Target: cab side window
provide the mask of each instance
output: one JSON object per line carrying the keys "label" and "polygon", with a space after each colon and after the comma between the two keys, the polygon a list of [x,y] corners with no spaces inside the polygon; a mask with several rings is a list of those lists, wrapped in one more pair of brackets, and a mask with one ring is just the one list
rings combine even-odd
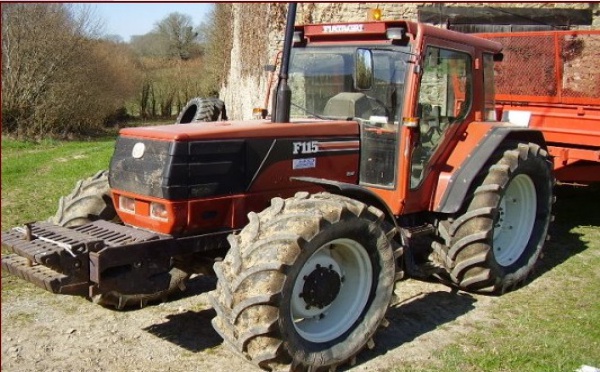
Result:
{"label": "cab side window", "polygon": [[454,124],[462,121],[470,111],[472,99],[472,66],[470,54],[436,47],[428,47],[426,53],[421,80],[418,105],[418,111],[420,130],[420,138],[411,160],[411,188],[417,188],[422,182],[427,173],[427,167],[432,156],[437,149],[449,127]]}

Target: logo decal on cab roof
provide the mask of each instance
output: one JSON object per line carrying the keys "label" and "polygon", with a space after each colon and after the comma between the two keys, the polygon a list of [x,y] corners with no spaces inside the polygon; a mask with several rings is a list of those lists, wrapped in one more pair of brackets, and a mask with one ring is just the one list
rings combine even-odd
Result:
{"label": "logo decal on cab roof", "polygon": [[350,24],[348,25],[324,25],[323,28],[323,33],[348,33],[363,32],[364,30],[364,25],[362,24]]}

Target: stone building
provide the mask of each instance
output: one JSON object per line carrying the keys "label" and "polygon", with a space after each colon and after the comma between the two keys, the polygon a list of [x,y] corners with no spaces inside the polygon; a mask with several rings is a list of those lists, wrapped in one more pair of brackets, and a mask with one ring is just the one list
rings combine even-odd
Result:
{"label": "stone building", "polygon": [[[504,32],[561,29],[600,29],[600,3],[579,3],[575,2],[551,3],[491,3],[302,3],[298,5],[296,24],[336,22],[352,22],[366,20],[368,9],[379,7],[382,11],[383,19],[399,19],[416,20],[463,32]],[[270,102],[269,91],[275,87],[276,77],[263,69],[265,65],[275,63],[278,52],[282,49],[283,36],[287,7],[286,3],[231,3],[232,25],[232,49],[230,54],[229,73],[221,91],[221,96],[227,104],[231,119],[251,119],[253,108],[268,106]]]}

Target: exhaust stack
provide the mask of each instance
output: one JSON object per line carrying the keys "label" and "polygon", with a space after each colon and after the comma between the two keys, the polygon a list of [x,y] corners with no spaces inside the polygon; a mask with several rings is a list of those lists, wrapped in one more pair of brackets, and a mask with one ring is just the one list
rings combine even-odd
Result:
{"label": "exhaust stack", "polygon": [[291,99],[291,91],[287,83],[288,77],[289,65],[294,29],[297,3],[289,3],[286,24],[283,53],[279,76],[279,81],[274,96],[272,122],[276,122],[285,123],[290,121]]}

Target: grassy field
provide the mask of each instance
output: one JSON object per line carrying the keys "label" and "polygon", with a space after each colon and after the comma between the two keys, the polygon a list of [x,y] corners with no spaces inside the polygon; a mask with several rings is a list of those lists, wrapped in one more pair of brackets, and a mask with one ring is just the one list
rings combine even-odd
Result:
{"label": "grassy field", "polygon": [[498,298],[489,315],[494,326],[481,327],[464,339],[444,350],[440,357],[445,371],[575,371],[583,365],[600,367],[600,216],[598,209],[600,205],[600,188],[595,187],[575,189],[563,186],[556,189],[558,199],[554,211],[556,218],[551,228],[551,239],[546,245],[543,258],[530,283],[524,287]]}
{"label": "grassy field", "polygon": [[[394,371],[422,370],[467,371],[573,371],[585,364],[600,367],[600,254],[600,192],[598,188],[578,189],[559,188],[555,210],[556,220],[551,230],[552,238],[546,247],[543,259],[531,282],[527,286],[498,298],[488,315],[493,321],[484,326],[475,326],[473,332],[437,353],[435,363],[400,366]],[[92,175],[108,166],[114,143],[114,137],[91,141],[29,143],[2,139],[2,229],[24,223],[47,218],[54,213],[59,198],[69,193],[78,180]]]}
{"label": "grassy field", "polygon": [[78,180],[93,175],[98,171],[108,168],[114,145],[114,138],[106,138],[101,140],[64,142],[60,141],[47,141],[39,143],[17,141],[2,139],[2,163],[2,229],[25,223],[47,218],[55,213],[58,200],[61,196],[67,195],[73,188]]}

